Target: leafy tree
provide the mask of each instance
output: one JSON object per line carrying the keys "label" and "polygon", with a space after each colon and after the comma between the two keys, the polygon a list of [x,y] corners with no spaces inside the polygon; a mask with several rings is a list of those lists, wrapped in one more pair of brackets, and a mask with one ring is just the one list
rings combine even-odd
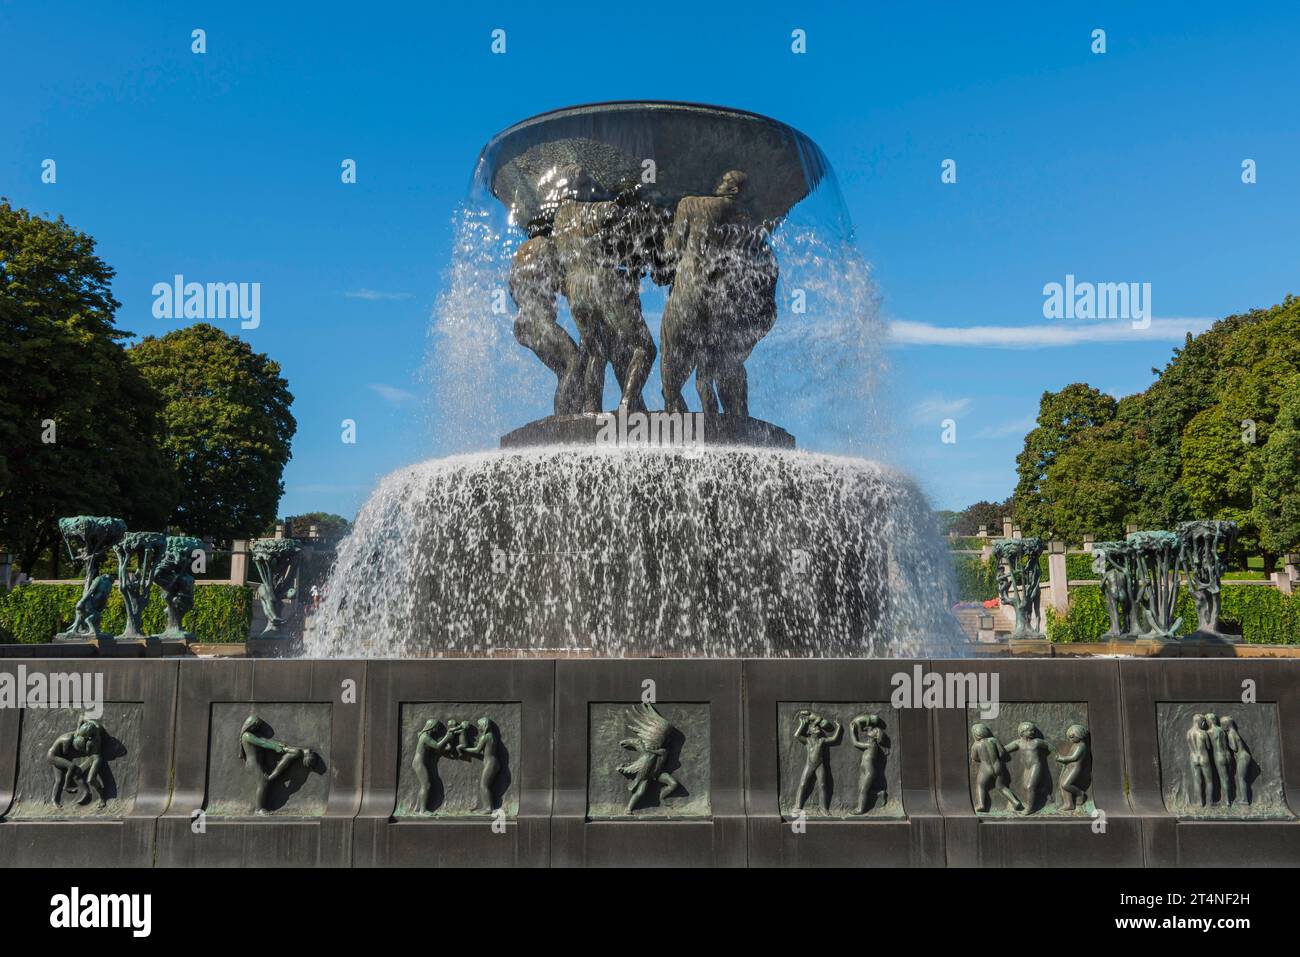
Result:
{"label": "leafy tree", "polygon": [[1138,476],[1143,492],[1139,519],[1146,525],[1167,527],[1188,517],[1224,517],[1244,521],[1243,544],[1258,534],[1251,518],[1249,486],[1258,480],[1259,454],[1300,362],[1300,301],[1290,295],[1279,305],[1225,318],[1197,338],[1190,336],[1133,410],[1134,422],[1147,436],[1151,453]]}
{"label": "leafy tree", "polygon": [[1252,489],[1259,479],[1261,459],[1253,446],[1243,443],[1238,420],[1220,403],[1200,411],[1185,427],[1180,444],[1181,473],[1180,482],[1191,507],[1190,514],[1198,517],[1233,520],[1244,526],[1251,525]]}
{"label": "leafy tree", "polygon": [[1115,419],[1117,402],[1113,397],[1082,383],[1074,383],[1057,392],[1043,392],[1036,427],[1027,434],[1023,450],[1017,458],[1018,482],[1013,496],[1016,520],[1026,535],[1052,535],[1052,511],[1048,502],[1044,500],[1042,487],[1055,460],[1082,434]]}
{"label": "leafy tree", "polygon": [[960,513],[955,511],[943,509],[945,510],[934,510],[934,516],[940,530],[946,534],[954,530],[960,517]]}
{"label": "leafy tree", "polygon": [[306,536],[313,525],[317,527],[319,537],[326,539],[341,539],[351,532],[351,522],[341,516],[332,513],[318,512],[310,512],[284,518],[283,522],[287,529],[286,533],[299,538]]}
{"label": "leafy tree", "polygon": [[985,526],[989,534],[996,537],[1001,535],[1003,516],[1011,514],[1011,504],[1009,500],[1001,504],[985,501],[976,502],[959,513],[954,528],[958,535],[972,536],[977,534],[981,525]]}
{"label": "leafy tree", "polygon": [[253,352],[247,343],[203,322],[159,337],[147,337],[128,350],[132,361],[165,402],[162,414],[165,431],[162,445],[180,485],[179,501],[172,515],[173,523],[193,534],[205,534],[226,540],[245,536],[273,521],[283,490],[282,472],[291,455],[291,440],[297,425],[290,411],[292,398],[278,364],[263,354]]}
{"label": "leafy tree", "polygon": [[20,566],[31,575],[41,554],[56,556],[61,546],[56,523],[60,515],[81,514],[116,514],[136,528],[163,528],[177,493],[158,445],[161,432],[158,398],[128,359],[120,343],[131,334],[114,326],[114,314],[119,305],[110,292],[114,271],[95,254],[95,239],[59,220],[49,221],[0,200],[0,385],[0,542],[17,554]]}
{"label": "leafy tree", "polygon": [[1254,487],[1252,515],[1259,530],[1262,543],[1266,550],[1275,553],[1300,551],[1300,381],[1293,380],[1291,395],[1282,406],[1261,457],[1261,475]]}
{"label": "leafy tree", "polygon": [[1078,544],[1088,532],[1102,538],[1122,538],[1139,497],[1137,471],[1147,452],[1145,441],[1131,433],[1123,422],[1116,420],[1083,432],[1056,456],[1041,486],[1041,510],[1053,537]]}

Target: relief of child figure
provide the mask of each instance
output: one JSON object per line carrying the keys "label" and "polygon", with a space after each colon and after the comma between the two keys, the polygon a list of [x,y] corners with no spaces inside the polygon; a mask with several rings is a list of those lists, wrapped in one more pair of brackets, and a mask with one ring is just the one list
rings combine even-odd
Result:
{"label": "relief of child figure", "polygon": [[1084,725],[1074,724],[1067,729],[1066,737],[1074,746],[1068,755],[1057,755],[1055,759],[1063,768],[1060,784],[1061,796],[1060,810],[1075,811],[1077,799],[1081,807],[1087,803],[1087,789],[1090,783],[1091,765],[1090,733]]}
{"label": "relief of child figure", "polygon": [[974,742],[970,750],[970,758],[978,767],[976,782],[977,797],[975,809],[980,812],[989,811],[990,793],[994,787],[1005,798],[1012,809],[1019,812],[1024,811],[1024,805],[1010,787],[1010,775],[1007,767],[1008,753],[985,723],[977,723],[970,728]]}
{"label": "relief of child figure", "polygon": [[1026,796],[1025,805],[1020,813],[1031,814],[1039,805],[1040,800],[1048,795],[1051,789],[1047,756],[1053,750],[1034,723],[1026,721],[1019,724],[1017,731],[1018,737],[1004,746],[1007,753],[1019,752],[1022,756],[1022,780]]}
{"label": "relief of child figure", "polygon": [[857,804],[853,813],[859,815],[867,813],[867,807],[871,794],[879,785],[877,806],[882,807],[888,804],[887,782],[884,777],[884,764],[889,755],[888,738],[884,730],[884,723],[877,714],[863,714],[854,718],[850,724],[852,744],[861,751]]}

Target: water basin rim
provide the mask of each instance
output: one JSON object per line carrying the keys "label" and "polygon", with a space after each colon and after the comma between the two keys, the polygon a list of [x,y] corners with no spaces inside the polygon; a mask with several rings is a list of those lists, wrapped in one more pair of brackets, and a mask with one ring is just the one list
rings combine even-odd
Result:
{"label": "water basin rim", "polygon": [[602,101],[569,105],[548,110],[523,119],[499,131],[490,138],[482,151],[485,156],[497,142],[533,124],[570,114],[579,115],[583,112],[601,110],[616,111],[642,108],[661,109],[675,109],[688,112],[715,113],[751,119],[787,130],[810,143],[816,143],[807,134],[785,122],[764,114],[745,109],[701,102],[652,99],[631,99]]}

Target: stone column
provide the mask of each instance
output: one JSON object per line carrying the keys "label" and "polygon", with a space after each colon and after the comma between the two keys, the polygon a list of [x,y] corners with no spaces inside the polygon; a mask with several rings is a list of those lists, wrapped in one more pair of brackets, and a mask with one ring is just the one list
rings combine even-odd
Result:
{"label": "stone column", "polygon": [[1272,572],[1271,577],[1273,583],[1282,594],[1291,594],[1295,592],[1297,579],[1300,575],[1297,567],[1300,563],[1300,555],[1289,553],[1282,556],[1282,569]]}
{"label": "stone column", "polygon": [[243,586],[248,583],[248,540],[233,540],[231,547],[231,558],[230,583],[234,585]]}
{"label": "stone column", "polygon": [[995,618],[989,611],[983,611],[979,616],[978,623],[977,642],[982,643],[992,643],[997,642],[995,626]]}
{"label": "stone column", "polygon": [[1002,533],[1002,537],[1008,539],[1013,537],[1013,524],[1012,519],[1008,517],[1003,517],[1002,524],[1003,529]]}
{"label": "stone column", "polygon": [[1048,570],[1050,582],[1050,607],[1058,614],[1062,615],[1068,612],[1069,605],[1068,592],[1068,567],[1066,557],[1066,544],[1061,541],[1053,540],[1048,543]]}

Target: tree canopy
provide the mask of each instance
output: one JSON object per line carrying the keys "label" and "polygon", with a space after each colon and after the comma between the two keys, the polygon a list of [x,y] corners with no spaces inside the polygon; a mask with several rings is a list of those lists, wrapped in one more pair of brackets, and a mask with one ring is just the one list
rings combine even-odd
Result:
{"label": "tree canopy", "polygon": [[1225,318],[1198,337],[1189,336],[1148,390],[1118,402],[1082,383],[1042,396],[1037,427],[1028,434],[1018,461],[1018,483],[1014,497],[1016,520],[1027,533],[1078,540],[1085,531],[1104,536],[1120,535],[1126,522],[1165,528],[1193,518],[1232,519],[1242,527],[1241,547],[1268,556],[1300,548],[1295,495],[1300,479],[1295,432],[1295,398],[1300,389],[1300,301],[1290,295],[1279,305]]}
{"label": "tree canopy", "polygon": [[278,363],[255,351],[245,342],[209,324],[201,323],[156,337],[146,337],[127,351],[135,367],[163,400],[162,419],[164,427],[162,446],[180,486],[179,500],[172,514],[172,523],[194,533],[229,539],[247,535],[273,522],[283,490],[282,472],[290,457],[296,422],[290,411],[292,397]]}
{"label": "tree canopy", "polygon": [[0,379],[0,540],[30,573],[39,554],[59,546],[57,518],[77,514],[121,515],[135,528],[163,528],[174,504],[177,491],[159,447],[161,401],[125,354],[121,344],[131,334],[113,325],[118,302],[111,295],[112,268],[96,255],[94,239],[63,222],[39,218],[0,199],[0,362],[5,374]]}

